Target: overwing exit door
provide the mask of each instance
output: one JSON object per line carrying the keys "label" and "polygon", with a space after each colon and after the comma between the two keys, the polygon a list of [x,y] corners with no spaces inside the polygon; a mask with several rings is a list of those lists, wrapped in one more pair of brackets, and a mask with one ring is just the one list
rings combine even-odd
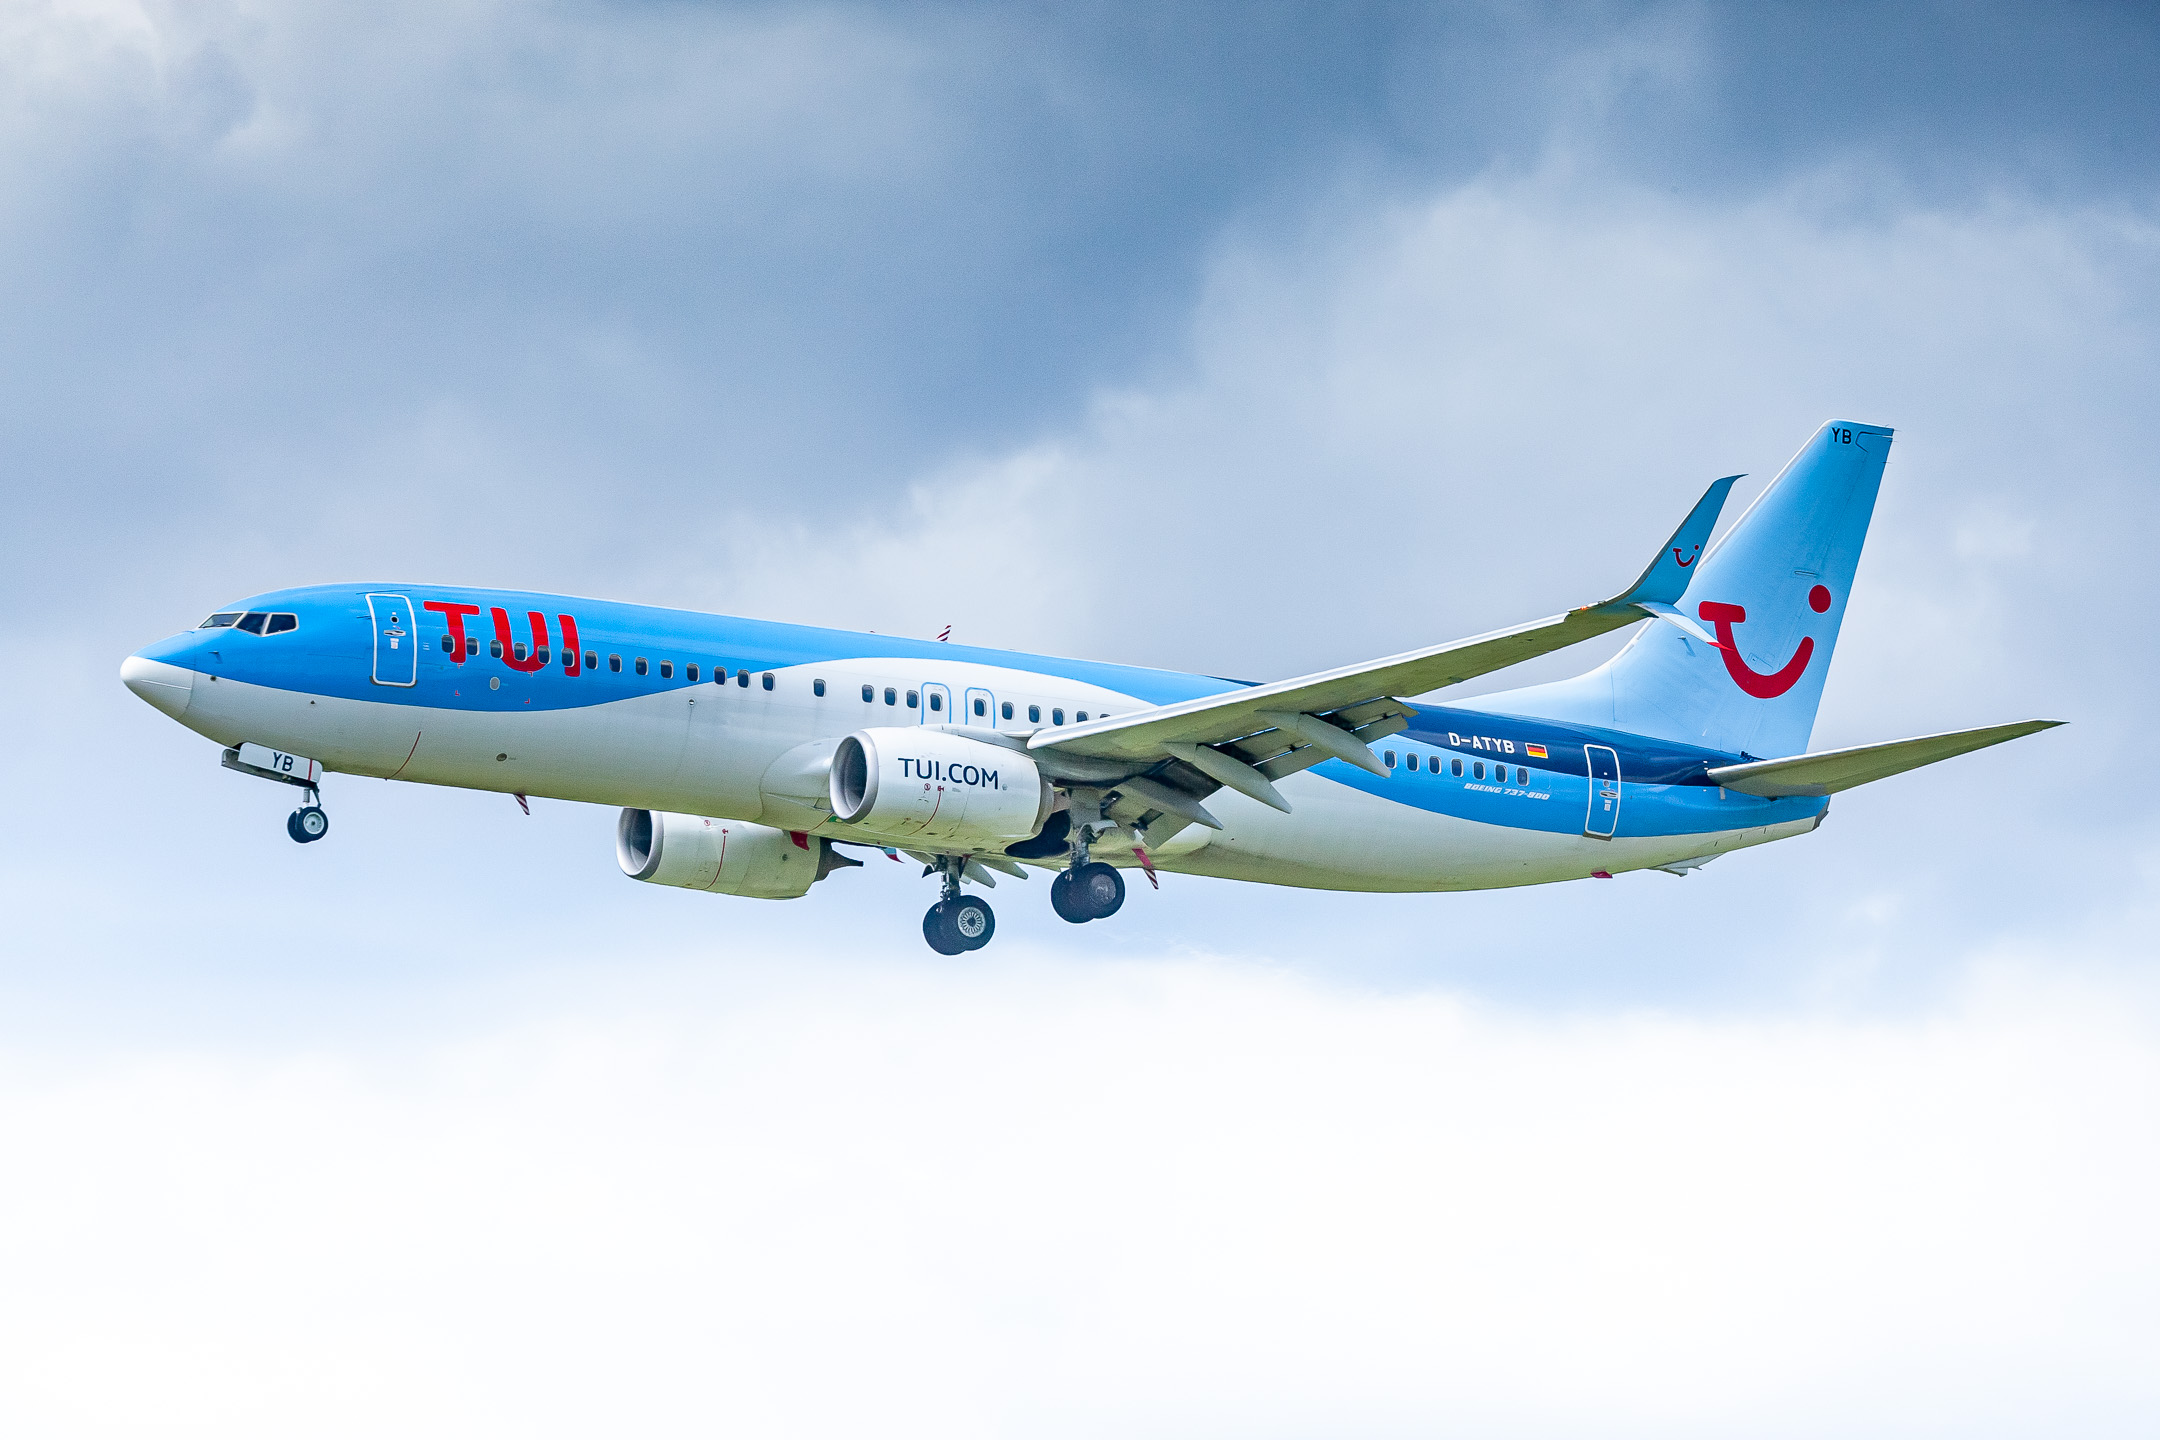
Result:
{"label": "overwing exit door", "polygon": [[1584,833],[1595,838],[1613,838],[1616,831],[1622,796],[1622,785],[1616,752],[1609,746],[1585,745],[1590,788]]}
{"label": "overwing exit door", "polygon": [[366,597],[372,623],[373,645],[372,681],[377,684],[408,687],[416,684],[418,644],[410,601],[403,595],[369,593]]}
{"label": "overwing exit door", "polygon": [[947,724],[958,723],[958,717],[952,714],[949,691],[945,685],[937,683],[926,683],[922,686],[923,698],[923,707],[919,713],[919,722],[925,724]]}
{"label": "overwing exit door", "polygon": [[970,688],[965,691],[962,714],[958,718],[960,723],[994,728],[997,722],[995,697],[988,690],[977,688]]}

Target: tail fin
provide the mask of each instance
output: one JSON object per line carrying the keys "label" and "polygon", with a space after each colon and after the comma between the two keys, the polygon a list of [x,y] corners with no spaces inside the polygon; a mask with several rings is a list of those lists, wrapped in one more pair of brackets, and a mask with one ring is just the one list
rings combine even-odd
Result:
{"label": "tail fin", "polygon": [[1788,756],[1806,749],[1891,442],[1890,428],[1834,420],[1822,426],[1726,535],[1701,558],[1679,607],[1716,633],[1715,648],[1669,624],[1651,624],[1603,667],[1573,679],[1479,698],[1479,709],[1562,719],[1744,754]]}

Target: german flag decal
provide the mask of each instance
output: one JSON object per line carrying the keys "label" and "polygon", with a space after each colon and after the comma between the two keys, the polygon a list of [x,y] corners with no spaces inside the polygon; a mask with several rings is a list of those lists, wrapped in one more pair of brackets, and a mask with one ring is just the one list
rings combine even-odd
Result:
{"label": "german flag decal", "polygon": [[1548,758],[1547,748],[1540,744],[1530,743],[1525,746],[1526,752],[1529,757],[1543,759]]}

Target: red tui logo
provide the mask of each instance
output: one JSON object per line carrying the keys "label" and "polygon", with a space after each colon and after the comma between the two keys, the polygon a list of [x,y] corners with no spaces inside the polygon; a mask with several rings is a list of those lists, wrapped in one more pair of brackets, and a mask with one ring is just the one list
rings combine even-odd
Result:
{"label": "red tui logo", "polygon": [[[1778,670],[1767,674],[1754,671],[1740,655],[1734,636],[1734,626],[1747,620],[1747,612],[1743,606],[1705,600],[1699,606],[1700,618],[1714,625],[1721,658],[1731,678],[1748,695],[1761,699],[1777,698],[1789,691],[1805,671],[1815,649],[1812,637],[1803,637],[1788,662]],[[1830,597],[1826,587],[1814,586],[1809,596],[1810,608],[1821,614],[1828,609]]]}

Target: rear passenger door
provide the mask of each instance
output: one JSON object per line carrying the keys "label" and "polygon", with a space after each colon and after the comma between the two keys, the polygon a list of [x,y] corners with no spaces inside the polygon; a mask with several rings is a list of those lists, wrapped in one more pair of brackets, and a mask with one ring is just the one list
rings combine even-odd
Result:
{"label": "rear passenger door", "polygon": [[1622,795],[1622,784],[1617,754],[1611,747],[1584,745],[1590,786],[1584,833],[1594,838],[1613,838],[1617,828]]}

